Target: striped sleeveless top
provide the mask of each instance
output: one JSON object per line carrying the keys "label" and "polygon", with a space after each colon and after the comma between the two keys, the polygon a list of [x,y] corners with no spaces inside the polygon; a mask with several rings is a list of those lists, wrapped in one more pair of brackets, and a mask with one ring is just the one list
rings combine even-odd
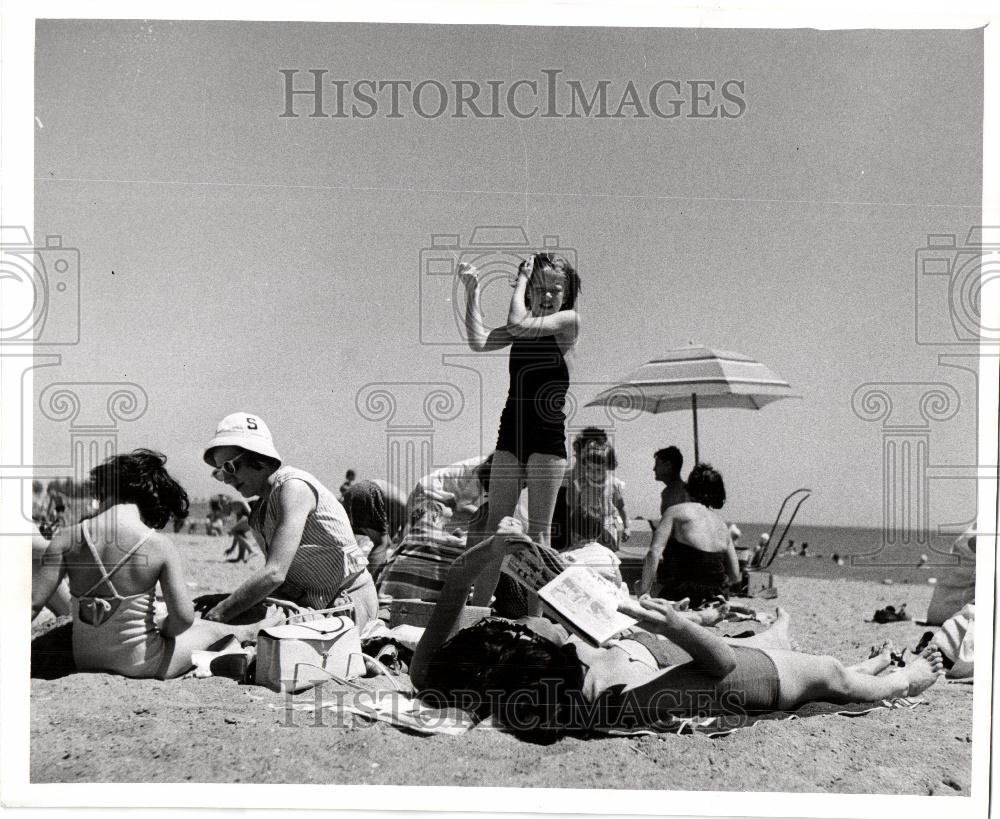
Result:
{"label": "striped sleeveless top", "polygon": [[290,466],[282,466],[271,476],[269,493],[254,507],[249,524],[261,537],[266,552],[277,527],[281,493],[288,480],[299,480],[307,484],[316,496],[316,507],[307,516],[300,543],[282,586],[273,595],[311,608],[324,608],[332,604],[340,590],[367,568],[367,560],[356,541],[346,511],[338,499],[313,475]]}

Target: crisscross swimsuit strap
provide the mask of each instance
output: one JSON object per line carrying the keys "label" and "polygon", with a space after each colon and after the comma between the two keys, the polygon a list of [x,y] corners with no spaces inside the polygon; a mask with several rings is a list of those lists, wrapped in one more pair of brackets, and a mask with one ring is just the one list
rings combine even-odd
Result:
{"label": "crisscross swimsuit strap", "polygon": [[105,567],[94,544],[86,522],[82,522],[81,527],[85,541],[88,546],[97,565],[102,573],[102,578],[90,587],[81,597],[90,597],[97,587],[104,583],[109,587],[115,599],[122,600],[126,598],[119,594],[111,581],[112,576],[128,561],[153,533],[153,529],[149,529],[117,563],[108,571]]}

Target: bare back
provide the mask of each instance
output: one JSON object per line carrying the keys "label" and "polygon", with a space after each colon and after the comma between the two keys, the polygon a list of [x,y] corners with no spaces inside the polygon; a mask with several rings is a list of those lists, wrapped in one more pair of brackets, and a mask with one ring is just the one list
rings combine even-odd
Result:
{"label": "bare back", "polygon": [[674,519],[672,536],[681,542],[701,551],[712,553],[728,551],[730,539],[727,523],[714,511],[697,502],[685,502],[669,507]]}
{"label": "bare back", "polygon": [[[85,594],[97,583],[90,596],[111,597],[114,592],[107,582],[100,582],[103,574],[86,542],[82,527],[87,526],[92,543],[106,570],[110,571],[149,531],[137,515],[114,507],[59,534],[57,538],[68,538],[63,558],[69,580],[71,594],[78,597]],[[122,596],[136,595],[150,590],[159,579],[164,560],[161,534],[154,532],[114,574],[112,581],[115,590]]]}

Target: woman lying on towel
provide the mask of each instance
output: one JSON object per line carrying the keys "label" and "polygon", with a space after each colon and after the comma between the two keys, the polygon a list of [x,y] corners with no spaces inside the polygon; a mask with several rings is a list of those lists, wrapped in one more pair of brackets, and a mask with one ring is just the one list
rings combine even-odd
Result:
{"label": "woman lying on towel", "polygon": [[773,629],[752,638],[727,640],[693,621],[664,601],[646,598],[621,604],[620,611],[640,621],[643,629],[598,649],[577,638],[565,639],[559,628],[539,617],[517,622],[493,617],[458,632],[457,624],[472,587],[483,570],[530,544],[523,535],[500,532],[454,560],[429,623],[415,651],[410,670],[411,680],[425,699],[440,705],[457,705],[482,717],[491,716],[509,729],[529,733],[548,730],[574,731],[642,725],[650,726],[679,717],[744,714],[793,709],[813,700],[841,703],[874,701],[916,695],[934,683],[942,669],[940,650],[932,646],[890,675],[877,676],[891,664],[888,650],[857,665],[845,666],[833,657],[809,655],[792,650],[787,634],[789,616],[781,611]]}
{"label": "woman lying on towel", "polygon": [[[165,456],[142,448],[129,454],[112,457],[91,471],[92,486],[100,507],[93,517],[55,534],[42,559],[33,581],[33,614],[45,605],[64,577],[68,577],[73,622],[72,639],[74,661],[79,671],[107,671],[135,678],[172,678],[192,669],[191,651],[203,650],[231,634],[244,642],[254,640],[258,629],[281,622],[284,618],[277,613],[258,623],[238,627],[195,619],[180,555],[170,540],[159,532],[173,517],[187,517],[188,499],[184,490],[165,470]],[[157,583],[165,601],[168,615],[160,622],[154,621]]]}

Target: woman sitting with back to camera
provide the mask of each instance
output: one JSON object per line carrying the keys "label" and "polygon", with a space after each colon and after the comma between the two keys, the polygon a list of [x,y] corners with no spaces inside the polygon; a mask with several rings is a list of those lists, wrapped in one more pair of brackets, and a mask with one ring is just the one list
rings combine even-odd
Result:
{"label": "woman sitting with back to camera", "polygon": [[[113,457],[91,470],[92,487],[100,506],[94,516],[55,534],[34,577],[32,602],[35,615],[68,575],[73,621],[72,638],[73,654],[77,670],[111,672],[130,677],[167,679],[182,675],[192,668],[191,652],[206,649],[226,636],[235,636],[242,642],[252,641],[259,629],[284,621],[278,612],[253,625],[233,626],[196,620],[180,556],[172,542],[159,531],[174,517],[186,517],[189,503],[186,493],[164,468],[166,458],[159,453],[143,449]],[[166,605],[167,615],[158,625],[154,618],[158,583]]]}
{"label": "woman sitting with back to camera", "polygon": [[525,618],[519,622],[492,617],[462,631],[457,628],[470,590],[492,564],[531,545],[523,535],[499,532],[454,560],[425,632],[418,643],[410,668],[411,680],[425,700],[439,706],[450,705],[469,710],[481,718],[491,716],[508,729],[529,734],[657,725],[673,718],[698,715],[733,715],[793,709],[809,701],[864,702],[916,695],[934,683],[942,669],[940,649],[932,645],[891,675],[877,676],[890,665],[890,648],[849,668],[833,657],[803,654],[791,649],[788,614],[779,609],[777,621],[769,631],[746,639],[723,638],[694,621],[706,622],[702,612],[676,612],[670,602],[648,598],[622,603],[618,609],[641,622],[642,629],[599,648],[574,637],[567,639],[565,631],[543,618]]}
{"label": "woman sitting with back to camera", "polygon": [[737,583],[740,578],[739,566],[727,523],[714,510],[722,508],[727,497],[721,474],[708,463],[699,463],[691,471],[686,486],[690,501],[668,507],[655,531],[645,560],[639,589],[642,594],[649,593],[655,579],[662,585],[658,596],[673,600],[689,599],[692,607],[697,607],[719,596],[725,597],[731,583]]}

